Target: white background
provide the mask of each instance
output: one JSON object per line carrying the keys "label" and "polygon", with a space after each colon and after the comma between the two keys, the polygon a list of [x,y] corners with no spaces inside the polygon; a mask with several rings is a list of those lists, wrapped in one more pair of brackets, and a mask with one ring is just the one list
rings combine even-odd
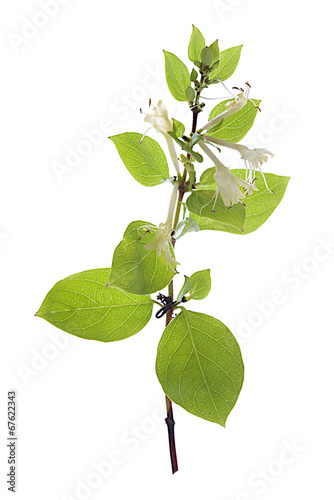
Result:
{"label": "white background", "polygon": [[[332,63],[333,33],[329,2],[248,0],[195,1],[63,1],[54,15],[42,15],[41,1],[18,1],[1,3],[1,209],[0,213],[1,301],[1,490],[6,493],[7,454],[6,445],[6,393],[12,388],[18,391],[18,499],[48,500],[117,498],[243,500],[258,499],[326,498],[332,492],[333,418],[332,391],[334,230],[332,221],[333,171],[333,78]],[[123,342],[105,344],[65,335],[35,315],[46,293],[58,280],[81,270],[110,266],[113,252],[129,222],[138,218],[158,223],[165,219],[171,185],[148,189],[136,183],[122,164],[108,135],[125,131],[146,131],[138,107],[148,108],[148,98],[164,100],[173,116],[186,122],[189,128],[191,117],[185,105],[175,106],[163,78],[163,48],[175,53],[186,62],[192,22],[200,28],[210,44],[219,37],[221,49],[244,43],[240,65],[227,85],[241,85],[249,79],[253,97],[262,99],[262,112],[245,143],[269,148],[276,154],[266,170],[292,178],[282,203],[261,229],[246,237],[217,232],[186,235],[176,246],[182,276],[210,266],[212,273],[212,290],[207,300],[191,304],[191,308],[220,318],[239,339],[245,363],[245,384],[225,428],[193,416],[174,404],[179,472],[171,476],[161,388],[155,374],[155,356],[164,321],[153,320],[143,331]],[[66,155],[81,146],[86,134],[104,126],[102,139],[62,175],[56,175],[55,163],[66,165]],[[117,463],[106,479],[96,475],[95,465],[112,459]],[[229,166],[239,166],[236,154],[225,157]],[[213,97],[226,97],[224,88],[214,87]],[[27,22],[33,21],[40,26],[27,34]],[[272,304],[272,295],[280,294],[280,304]],[[166,147],[153,130],[149,134]],[[208,108],[219,101],[208,101]]]}

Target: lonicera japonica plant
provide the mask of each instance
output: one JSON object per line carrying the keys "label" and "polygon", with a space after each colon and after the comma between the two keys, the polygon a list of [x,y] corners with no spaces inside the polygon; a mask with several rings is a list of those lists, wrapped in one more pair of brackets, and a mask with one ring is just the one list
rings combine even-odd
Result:
{"label": "lonicera japonica plant", "polygon": [[[174,244],[190,231],[215,230],[243,235],[253,232],[265,222],[280,202],[284,194],[289,178],[263,173],[261,167],[272,153],[265,149],[251,149],[238,143],[250,129],[259,110],[260,100],[250,98],[251,86],[247,81],[243,88],[233,87],[229,91],[224,83],[233,73],[239,61],[242,45],[219,52],[218,41],[206,46],[203,34],[194,26],[188,49],[189,60],[196,66],[190,72],[184,63],[172,53],[164,51],[167,84],[172,95],[176,100],[188,103],[192,116],[191,126],[187,133],[184,123],[170,117],[162,101],[158,101],[144,119],[166,140],[171,163],[174,170],[171,176],[164,151],[156,140],[135,132],[128,132],[110,137],[130,174],[143,186],[155,186],[168,181],[172,187],[166,220],[161,222],[137,220],[129,224],[121,241],[114,251],[111,269],[94,269],[75,274],[57,283],[47,295],[37,314],[64,331],[82,338],[107,342],[125,339],[142,330],[151,318],[153,306],[158,303],[157,319],[166,316],[166,326],[157,349],[156,372],[166,396],[168,434],[173,472],[177,471],[172,401],[197,416],[224,426],[226,419],[236,402],[243,383],[243,361],[237,341],[227,327],[216,318],[188,309],[189,301],[205,299],[211,289],[210,269],[197,271],[185,280],[181,290],[174,292],[173,279],[179,265]],[[211,110],[208,121],[197,126],[204,106],[202,94],[212,85],[228,90],[230,97],[219,103]],[[230,148],[240,155],[246,167],[231,171],[222,162],[224,148]],[[169,292],[161,293],[167,286]],[[156,299],[150,296],[158,292]]]}

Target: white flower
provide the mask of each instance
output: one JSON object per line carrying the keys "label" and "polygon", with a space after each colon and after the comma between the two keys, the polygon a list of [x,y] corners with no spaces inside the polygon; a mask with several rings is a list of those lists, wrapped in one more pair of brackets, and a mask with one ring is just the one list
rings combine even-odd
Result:
{"label": "white flower", "polygon": [[168,135],[168,131],[173,131],[173,124],[168,115],[167,109],[161,100],[159,100],[156,107],[152,107],[152,114],[146,114],[144,121],[148,122],[154,127],[156,131],[165,135]]}
{"label": "white flower", "polygon": [[248,194],[252,194],[252,190],[253,188],[251,184],[241,179],[231,172],[229,169],[219,162],[215,165],[216,167],[216,172],[214,176],[219,192],[223,201],[224,205],[228,207],[232,206],[245,198],[245,194],[240,190],[239,186],[243,187]]}
{"label": "white flower", "polygon": [[168,211],[167,221],[164,223],[160,223],[158,227],[150,225],[144,225],[138,228],[138,234],[141,239],[139,229],[145,229],[149,232],[155,232],[155,235],[152,241],[143,247],[148,251],[155,250],[159,256],[163,255],[170,268],[176,273],[176,266],[179,265],[172,253],[172,241],[173,221],[173,217],[177,199],[179,184],[175,182],[173,188]]}
{"label": "white flower", "polygon": [[246,146],[239,144],[232,143],[227,141],[215,138],[208,135],[203,135],[203,139],[210,142],[232,149],[237,150],[240,154],[242,159],[244,159],[246,166],[246,180],[250,183],[254,183],[256,170],[260,171],[264,181],[266,187],[268,191],[272,192],[269,188],[267,184],[266,180],[261,168],[261,165],[268,160],[268,156],[274,157],[274,154],[268,150],[263,148],[251,149]]}
{"label": "white flower", "polygon": [[268,156],[274,157],[274,155],[268,150],[264,148],[260,148],[251,150],[245,146],[240,145],[238,149],[241,155],[245,162],[246,166],[246,179],[250,182],[254,181],[255,175],[255,171],[259,170],[263,178],[266,187],[268,191],[271,191],[268,186],[264,175],[261,168],[261,165],[268,160]]}
{"label": "white flower", "polygon": [[173,124],[171,120],[168,115],[167,109],[161,100],[159,100],[156,107],[153,107],[152,114],[146,114],[144,121],[150,123],[154,127],[156,131],[163,134],[166,139],[170,155],[173,162],[175,168],[178,173],[179,171],[179,165],[177,155],[175,149],[174,142],[172,138],[168,133],[169,131],[173,131]]}
{"label": "white flower", "polygon": [[[254,190],[258,190],[253,184],[241,179],[234,174],[226,167],[219,160],[205,144],[202,139],[199,144],[203,150],[210,158],[214,162],[216,169],[214,176],[218,189],[215,199],[216,203],[218,192],[219,192],[225,206],[230,207],[242,200],[246,197],[247,192],[250,196]],[[239,185],[244,188],[245,192],[240,191]]]}
{"label": "white flower", "polygon": [[171,234],[172,228],[166,223],[160,223],[155,235],[152,241],[143,247],[148,251],[156,250],[158,256],[163,255],[170,268],[175,272],[175,267],[179,264],[173,256],[171,249],[172,248],[171,241]]}

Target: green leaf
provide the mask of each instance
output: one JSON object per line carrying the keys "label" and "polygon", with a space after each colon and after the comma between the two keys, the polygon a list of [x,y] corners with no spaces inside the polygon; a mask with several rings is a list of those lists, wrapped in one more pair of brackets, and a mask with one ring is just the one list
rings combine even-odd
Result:
{"label": "green leaf", "polygon": [[219,60],[220,55],[219,53],[219,49],[218,40],[214,41],[209,47],[211,50],[213,58],[213,63],[214,63]]}
{"label": "green leaf", "polygon": [[202,141],[202,136],[196,132],[192,135],[190,143],[191,148],[192,147],[197,144],[201,139]]}
{"label": "green leaf", "polygon": [[185,276],[185,280],[183,285],[177,297],[177,301],[181,301],[184,296],[188,293],[190,292],[190,291],[193,287],[193,280],[187,276]]}
{"label": "green leaf", "polygon": [[183,136],[185,132],[185,128],[184,124],[173,118],[172,117],[173,125],[173,132],[176,136],[177,137],[181,137]]}
{"label": "green leaf", "polygon": [[[237,143],[244,137],[251,128],[253,124],[258,111],[254,104],[259,107],[260,100],[253,99],[254,103],[250,101],[239,111],[223,120],[217,125],[208,131],[207,135],[231,142]],[[227,101],[224,101],[217,105],[211,112],[209,118],[210,120],[216,117],[226,109],[226,103],[232,100]]]}
{"label": "green leaf", "polygon": [[158,346],[156,365],[156,373],[165,393],[170,399],[184,408],[189,412],[204,419],[225,426],[226,419],[236,402],[243,383],[243,363],[241,353],[237,341],[225,325],[213,317],[200,313],[189,311],[182,308],[182,312],[168,325],[163,334]]}
{"label": "green leaf", "polygon": [[168,134],[180,145],[182,149],[191,155],[197,162],[201,163],[203,162],[203,158],[202,155],[192,150],[192,149],[189,144],[186,143],[178,138],[174,132],[169,131]]}
{"label": "green leaf", "polygon": [[[144,247],[153,240],[155,232],[153,229],[145,235],[146,229],[139,230],[140,226],[151,226],[155,227],[151,223],[142,221],[135,221],[130,223],[125,232],[122,240],[115,250],[110,274],[108,282],[108,286],[112,286],[120,288],[131,293],[143,295],[162,290],[173,278],[175,273],[171,269],[163,256],[158,256],[156,250],[147,251]],[[138,232],[140,233],[141,239],[139,240]]]}
{"label": "green leaf", "polygon": [[187,217],[186,219],[179,222],[178,223],[175,230],[174,239],[178,239],[183,236],[187,233],[192,232],[198,232],[199,228],[197,222],[191,217]]}
{"label": "green leaf", "polygon": [[224,204],[220,196],[219,195],[213,210],[215,191],[211,190],[197,190],[191,194],[187,201],[187,207],[190,212],[190,216],[199,223],[199,219],[209,219],[223,224],[227,231],[231,228],[239,232],[243,231],[246,215],[245,208],[241,202],[228,209]]}
{"label": "green leaf", "polygon": [[196,95],[195,90],[191,87],[187,87],[186,91],[185,92],[187,99],[188,102],[192,102],[194,100]]}
{"label": "green leaf", "polygon": [[217,69],[211,73],[211,79],[219,79],[223,81],[227,80],[234,72],[238,64],[240,57],[241,53],[242,45],[239,45],[220,52],[219,57],[219,65]]}
{"label": "green leaf", "polygon": [[205,270],[196,272],[190,278],[185,275],[185,281],[183,286],[177,298],[177,301],[181,301],[184,296],[189,293],[191,294],[187,298],[187,300],[193,299],[197,300],[201,300],[205,298],[209,293],[211,288],[211,284],[210,269]]}
{"label": "green leaf", "polygon": [[110,269],[94,269],[72,275],[58,282],[48,293],[36,315],[43,318],[55,326],[69,333],[82,338],[102,341],[106,342],[120,340],[131,336],[140,331],[151,318],[153,302],[149,295],[133,295],[112,287],[107,288],[106,284]]}
{"label": "green leaf", "polygon": [[[210,70],[211,72],[217,69],[219,65],[219,60],[218,60],[214,62],[211,66]],[[211,81],[211,80],[207,82],[209,83],[217,83],[219,82]]]}
{"label": "green leaf", "polygon": [[[257,173],[256,185],[260,191],[254,191],[252,195],[246,197],[245,201],[246,205],[246,220],[243,234],[248,234],[259,228],[269,217],[280,203],[283,197],[289,181],[291,177],[279,176],[268,173],[264,173],[268,186],[275,193],[270,193],[266,188],[261,173]],[[246,177],[246,173],[244,169],[236,169],[231,171],[240,178],[245,179]]]}
{"label": "green leaf", "polygon": [[189,301],[191,299],[200,300],[204,299],[209,293],[211,288],[211,284],[210,269],[205,270],[196,272],[191,277],[193,284],[192,288],[188,291],[190,291]]}
{"label": "green leaf", "polygon": [[217,189],[217,185],[215,181],[214,176],[216,170],[215,166],[204,171],[201,176],[198,184],[196,184],[196,189],[199,190],[212,190]]}
{"label": "green leaf", "polygon": [[[226,225],[208,218],[200,217],[194,214],[190,214],[198,223],[200,230],[219,230],[239,234],[248,234],[259,228],[268,218],[273,212],[279,204],[283,197],[290,178],[266,173],[264,174],[270,189],[275,193],[268,192],[264,184],[261,174],[259,172],[256,183],[259,190],[254,192],[244,200],[246,204],[245,210],[246,214],[244,229],[242,233],[238,230],[232,227],[227,227]],[[240,178],[245,179],[246,174],[244,169],[235,169],[231,171]],[[207,177],[209,180],[209,173]]]}
{"label": "green leaf", "polygon": [[189,73],[187,68],[183,62],[176,56],[170,52],[164,51],[165,59],[165,68],[167,84],[172,95],[176,100],[181,101],[186,101],[187,99],[185,94],[185,90],[191,85]]}
{"label": "green leaf", "polygon": [[194,82],[196,81],[198,76],[198,72],[193,68],[190,74],[190,79],[193,83]]}
{"label": "green leaf", "polygon": [[130,173],[138,182],[145,186],[156,186],[169,177],[169,173],[168,164],[164,152],[158,143],[154,140],[148,137],[144,137],[143,141],[140,143],[142,135],[138,133],[124,133],[110,137],[114,143],[123,162]]}
{"label": "green leaf", "polygon": [[205,40],[201,32],[193,25],[192,35],[191,36],[188,48],[188,56],[190,60],[190,61],[194,62],[195,60],[199,61],[200,60],[201,52],[205,46]]}
{"label": "green leaf", "polygon": [[212,51],[210,47],[204,47],[201,53],[201,59],[202,67],[210,67],[213,62],[213,55]]}

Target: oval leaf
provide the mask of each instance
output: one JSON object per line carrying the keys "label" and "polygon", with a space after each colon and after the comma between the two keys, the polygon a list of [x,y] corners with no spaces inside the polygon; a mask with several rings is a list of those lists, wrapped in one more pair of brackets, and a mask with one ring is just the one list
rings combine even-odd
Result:
{"label": "oval leaf", "polygon": [[163,256],[158,256],[156,250],[147,251],[144,247],[154,239],[154,231],[149,232],[145,235],[145,230],[141,230],[139,234],[143,235],[139,241],[138,231],[141,226],[154,226],[150,223],[142,221],[135,221],[130,224],[125,232],[122,240],[115,250],[110,274],[108,282],[108,286],[115,286],[131,293],[143,295],[161,290],[166,287],[173,278],[175,273],[170,268]]}
{"label": "oval leaf", "polygon": [[172,95],[176,100],[181,101],[186,101],[187,99],[185,92],[187,88],[191,86],[190,76],[187,68],[183,62],[176,56],[170,52],[164,51],[165,59],[165,68],[167,84]]}
{"label": "oval leaf", "polygon": [[97,340],[105,342],[121,340],[131,336],[140,331],[151,318],[153,302],[149,296],[129,294],[116,288],[107,288],[106,284],[110,269],[94,269],[72,275],[58,282],[48,293],[36,315],[43,318],[55,326],[69,333],[85,339]]}
{"label": "oval leaf", "polygon": [[184,296],[189,293],[190,294],[187,298],[187,300],[193,299],[197,300],[201,300],[205,298],[209,293],[211,288],[211,284],[210,269],[205,270],[196,272],[190,278],[185,275],[185,280],[184,284],[177,297],[177,301],[181,301]]}
{"label": "oval leaf", "polygon": [[217,69],[213,71],[211,75],[211,79],[219,79],[223,81],[227,80],[234,72],[238,64],[240,57],[241,53],[242,45],[239,45],[220,52],[219,57],[219,65]]}
{"label": "oval leaf", "polygon": [[[246,213],[246,217],[244,229],[244,234],[248,234],[256,230],[265,222],[278,206],[284,196],[290,177],[276,175],[268,173],[264,174],[269,188],[274,192],[272,193],[266,189],[262,176],[259,172],[257,175],[256,185],[260,191],[254,191],[251,195],[246,197],[245,201],[246,205],[245,209]],[[245,179],[246,177],[246,173],[244,169],[237,169],[231,171],[240,178]]]}
{"label": "oval leaf", "polygon": [[213,317],[203,314],[182,309],[182,311],[165,329],[158,346],[156,365],[156,373],[165,393],[170,399],[184,408],[191,413],[205,419],[225,426],[226,419],[236,402],[243,383],[243,363],[241,353],[237,341],[225,325]]}
{"label": "oval leaf", "polygon": [[199,271],[193,274],[191,278],[193,285],[190,291],[189,299],[201,300],[205,298],[209,293],[211,288],[211,284],[210,269]]}
{"label": "oval leaf", "polygon": [[[260,100],[252,99],[253,102],[249,101],[247,103],[241,110],[223,120],[217,125],[208,131],[207,134],[211,136],[231,142],[237,143],[244,137],[251,128],[253,124],[258,111],[258,110],[254,105],[259,106]],[[224,101],[217,105],[210,113],[210,120],[216,117],[226,109],[226,103],[232,100]]]}
{"label": "oval leaf", "polygon": [[213,58],[213,63],[214,63],[219,60],[220,57],[219,48],[218,40],[215,40],[209,47],[211,50]]}
{"label": "oval leaf", "polygon": [[215,166],[205,170],[202,174],[200,178],[200,182],[196,185],[196,189],[199,190],[213,190],[217,188],[217,185],[215,181],[214,176],[216,170]]}
{"label": "oval leaf", "polygon": [[190,60],[190,61],[194,62],[195,60],[199,61],[200,59],[201,53],[205,46],[205,40],[200,30],[193,25],[193,28],[188,48],[188,56]]}
{"label": "oval leaf", "polygon": [[228,228],[232,228],[239,232],[243,231],[246,215],[245,208],[241,202],[229,208],[225,206],[220,196],[218,196],[215,206],[214,205],[215,194],[216,192],[212,190],[200,190],[192,193],[190,197],[188,198],[186,203],[192,217],[198,222],[198,217],[212,220],[223,224]]}
{"label": "oval leaf", "polygon": [[158,143],[151,138],[145,136],[141,143],[139,142],[143,136],[138,133],[124,133],[110,137],[114,143],[123,162],[130,173],[138,182],[145,186],[156,186],[169,177],[169,173],[168,164],[164,152]]}

